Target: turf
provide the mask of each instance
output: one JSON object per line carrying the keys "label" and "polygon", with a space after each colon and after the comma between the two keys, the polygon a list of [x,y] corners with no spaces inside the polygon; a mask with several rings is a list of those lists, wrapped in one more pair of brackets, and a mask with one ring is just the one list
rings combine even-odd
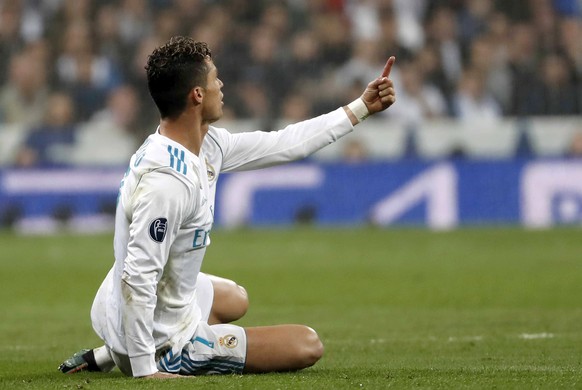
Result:
{"label": "turf", "polygon": [[83,373],[66,376],[56,371],[57,364],[80,348],[99,344],[88,320],[93,295],[112,262],[111,235],[87,236],[22,237],[6,233],[0,234],[1,293],[0,302],[3,312],[0,323],[0,389],[178,389],[196,387],[214,389],[282,389],[489,388],[560,389],[582,388],[582,230],[560,229],[546,231],[482,228],[440,233],[418,230],[336,229],[299,229],[215,231],[203,270],[234,279],[247,288],[251,298],[251,309],[240,324],[244,326],[283,323],[305,323],[317,329],[327,349],[324,357],[316,366],[300,372],[262,375],[200,377],[160,382],[125,378],[117,371],[107,374]]}

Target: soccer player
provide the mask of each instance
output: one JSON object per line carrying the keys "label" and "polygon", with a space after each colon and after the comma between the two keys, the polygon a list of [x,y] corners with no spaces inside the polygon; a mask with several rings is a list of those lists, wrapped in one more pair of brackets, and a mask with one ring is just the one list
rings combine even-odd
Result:
{"label": "soccer player", "polygon": [[352,131],[354,126],[370,115],[386,109],[396,101],[393,83],[388,77],[395,58],[390,57],[380,77],[369,83],[359,99],[330,113],[289,126],[277,132],[257,132],[234,134],[210,125],[221,118],[223,109],[222,81],[206,44],[184,37],[175,37],[149,55],[146,68],[149,91],[160,113],[160,124],[133,156],[121,184],[116,215],[114,246],[115,262],[98,291],[91,310],[92,327],[104,342],[104,347],[79,352],[60,366],[62,372],[75,372],[83,369],[107,371],[115,364],[124,374],[136,377],[165,378],[212,373],[236,373],[298,370],[315,364],[322,357],[323,345],[314,330],[304,325],[282,325],[244,328],[226,323],[244,316],[248,303],[245,290],[231,281],[204,274],[200,270],[205,252],[210,243],[210,233],[213,223],[216,184],[220,173],[262,168],[303,158]]}

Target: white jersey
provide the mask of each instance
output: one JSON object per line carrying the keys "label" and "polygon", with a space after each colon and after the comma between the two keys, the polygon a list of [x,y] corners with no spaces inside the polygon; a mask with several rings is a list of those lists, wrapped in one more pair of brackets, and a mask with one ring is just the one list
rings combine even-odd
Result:
{"label": "white jersey", "polygon": [[276,132],[255,132],[232,134],[221,128],[210,127],[198,156],[190,152],[181,145],[158,133],[152,134],[132,157],[127,171],[121,184],[116,215],[114,246],[115,263],[99,289],[91,311],[93,327],[108,347],[117,353],[129,356],[134,377],[148,375],[157,372],[155,354],[172,348],[177,354],[191,338],[201,318],[196,296],[196,281],[210,237],[213,221],[216,184],[220,172],[256,169],[284,163],[303,158],[354,130],[345,110],[341,108],[328,114],[292,125]]}

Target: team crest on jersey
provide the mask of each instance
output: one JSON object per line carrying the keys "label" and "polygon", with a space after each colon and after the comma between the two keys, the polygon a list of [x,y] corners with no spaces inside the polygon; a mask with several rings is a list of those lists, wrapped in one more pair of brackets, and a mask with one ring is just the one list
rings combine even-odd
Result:
{"label": "team crest on jersey", "polygon": [[158,218],[151,222],[149,229],[149,234],[152,239],[157,242],[161,243],[164,239],[166,234],[167,228],[167,218]]}
{"label": "team crest on jersey", "polygon": [[206,159],[206,165],[207,169],[208,181],[210,182],[214,180],[216,176],[216,172],[213,166],[209,163],[208,159]]}
{"label": "team crest on jersey", "polygon": [[219,344],[228,348],[231,349],[235,348],[238,344],[238,340],[236,336],[232,335],[227,335],[219,338]]}

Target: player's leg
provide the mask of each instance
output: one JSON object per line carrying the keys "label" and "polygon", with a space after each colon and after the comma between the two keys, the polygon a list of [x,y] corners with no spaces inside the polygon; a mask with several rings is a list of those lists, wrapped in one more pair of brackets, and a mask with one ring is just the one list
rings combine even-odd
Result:
{"label": "player's leg", "polygon": [[[216,324],[232,322],[242,317],[247,311],[249,302],[246,290],[231,280],[208,274],[200,273],[198,277],[198,303],[201,308],[202,314],[202,319],[210,324]],[[59,370],[64,373],[73,373],[86,370],[91,371],[100,371],[107,372],[111,370],[115,365],[105,345],[91,350],[84,349],[76,353],[59,366]]]}
{"label": "player's leg", "polygon": [[243,317],[248,310],[249,302],[246,290],[241,286],[231,280],[208,274],[200,274],[199,277],[206,277],[211,281],[213,289],[214,297],[207,323],[212,324],[220,324],[233,322]]}
{"label": "player's leg", "polygon": [[198,327],[189,344],[185,346],[181,354],[171,350],[158,361],[158,370],[186,375],[259,373],[279,371],[290,371],[299,370],[313,365],[320,359],[323,353],[323,347],[319,338],[313,329],[302,325],[284,325],[244,328],[230,324],[209,325],[203,321]]}
{"label": "player's leg", "polygon": [[299,370],[313,365],[323,356],[324,347],[316,332],[309,327],[301,325],[278,325],[274,326],[255,327],[245,328],[247,340],[247,351],[244,372],[252,373]]}
{"label": "player's leg", "polygon": [[116,366],[108,350],[104,345],[93,349],[84,349],[76,353],[71,357],[62,363],[58,368],[62,373],[71,374],[81,371],[102,372],[109,372]]}

